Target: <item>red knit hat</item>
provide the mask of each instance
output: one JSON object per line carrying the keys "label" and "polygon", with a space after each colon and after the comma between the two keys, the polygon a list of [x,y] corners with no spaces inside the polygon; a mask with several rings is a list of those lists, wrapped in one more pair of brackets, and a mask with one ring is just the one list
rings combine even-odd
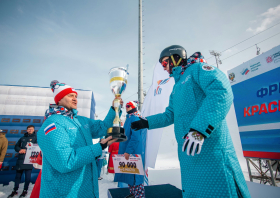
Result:
{"label": "red knit hat", "polygon": [[136,101],[130,101],[125,105],[128,105],[133,109],[137,107],[138,106],[138,102]]}
{"label": "red knit hat", "polygon": [[54,100],[57,105],[58,105],[58,102],[65,96],[71,93],[74,93],[78,95],[78,94],[75,89],[70,86],[65,84],[66,83],[60,83],[56,80],[53,80],[50,85],[54,95]]}

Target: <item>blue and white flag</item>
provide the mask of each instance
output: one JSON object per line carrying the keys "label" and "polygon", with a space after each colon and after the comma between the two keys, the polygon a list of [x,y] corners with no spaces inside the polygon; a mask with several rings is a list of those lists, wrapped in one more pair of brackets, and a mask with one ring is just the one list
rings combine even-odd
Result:
{"label": "blue and white flag", "polygon": [[[155,66],[153,76],[153,82],[146,96],[142,107],[141,114],[144,117],[164,112],[169,103],[169,97],[172,91],[173,87],[175,83],[173,78],[170,78],[168,72],[163,70],[162,65],[158,62]],[[148,185],[148,167],[154,168],[155,166],[157,156],[161,138],[163,130],[163,128],[158,129],[148,130],[146,140],[145,168],[145,185]]]}

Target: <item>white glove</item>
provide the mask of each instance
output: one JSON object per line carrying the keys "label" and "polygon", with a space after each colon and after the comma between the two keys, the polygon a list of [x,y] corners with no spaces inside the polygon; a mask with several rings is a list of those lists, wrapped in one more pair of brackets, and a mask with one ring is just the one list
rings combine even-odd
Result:
{"label": "white glove", "polygon": [[186,140],[185,141],[182,148],[182,152],[185,152],[186,150],[187,156],[188,155],[192,154],[190,155],[194,156],[195,152],[196,154],[200,154],[202,145],[204,141],[204,139],[203,135],[196,131],[191,131],[182,138]]}

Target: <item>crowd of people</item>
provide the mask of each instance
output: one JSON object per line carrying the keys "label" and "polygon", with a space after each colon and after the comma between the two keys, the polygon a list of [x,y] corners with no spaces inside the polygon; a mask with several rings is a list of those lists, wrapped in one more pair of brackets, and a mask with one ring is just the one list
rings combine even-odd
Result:
{"label": "crowd of people", "polygon": [[[25,172],[25,185],[21,197],[26,195],[28,188],[32,166],[23,164],[27,143],[31,138],[33,143],[38,143],[43,155],[43,167],[40,173],[40,189],[37,195],[44,198],[61,197],[99,197],[98,182],[101,178],[100,172],[104,162],[104,150],[109,146],[109,153],[108,172],[115,174],[114,181],[119,183],[119,187],[128,187],[130,193],[125,198],[132,198],[145,197],[144,176],[135,174],[115,173],[112,158],[112,154],[123,154],[127,161],[132,153],[142,155],[143,146],[141,137],[144,130],[164,127],[174,124],[174,130],[178,146],[178,153],[181,169],[182,197],[239,197],[248,198],[250,195],[234,149],[225,118],[233,101],[233,96],[231,87],[225,74],[217,68],[207,64],[200,52],[196,52],[188,58],[186,51],[182,46],[174,45],[164,49],[160,55],[159,61],[163,67],[175,80],[175,84],[169,100],[169,105],[163,113],[142,118],[137,108],[137,102],[133,101],[126,102],[126,119],[124,126],[127,141],[118,143],[111,136],[104,138],[108,128],[112,127],[115,116],[115,110],[113,106],[109,108],[108,113],[104,120],[94,120],[77,115],[78,93],[69,85],[53,80],[50,85],[54,95],[55,104],[51,104],[45,115],[45,120],[36,137],[33,126],[28,126],[26,134],[16,144],[15,149],[19,154],[16,170],[15,186],[13,191],[9,197],[16,196],[21,175]],[[100,138],[100,143],[92,144],[92,139]],[[0,162],[3,158],[1,153]]]}

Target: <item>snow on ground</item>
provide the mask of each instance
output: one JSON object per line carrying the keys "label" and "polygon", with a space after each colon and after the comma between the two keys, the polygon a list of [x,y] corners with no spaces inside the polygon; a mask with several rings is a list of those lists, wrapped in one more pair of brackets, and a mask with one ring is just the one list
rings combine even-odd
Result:
{"label": "snow on ground", "polygon": [[[166,184],[168,183],[175,186],[180,189],[181,189],[181,181],[180,170],[181,169],[178,168],[174,169],[149,169],[149,185]],[[114,174],[107,174],[102,171],[101,176],[104,178],[101,180],[99,180],[99,190],[100,198],[107,198],[107,190],[111,188],[117,188],[117,182],[113,182],[114,178]],[[10,182],[7,186],[0,185],[0,198],[6,198],[12,191],[14,186],[14,182]],[[30,183],[28,194],[27,198],[28,197],[29,198],[31,192],[34,185]],[[246,181],[249,181],[249,178],[247,170],[243,171]],[[24,184],[22,183],[19,188],[19,194],[21,194],[23,187]],[[257,172],[253,170],[252,169],[253,174],[257,174]],[[257,180],[255,182],[259,183]],[[16,196],[16,198],[20,197]],[[279,187],[279,182],[278,185]]]}
{"label": "snow on ground", "polygon": [[[7,198],[9,194],[10,195],[13,190],[14,186],[14,182],[10,182],[9,185],[3,186],[4,185],[0,184],[0,198]],[[18,196],[15,196],[15,198],[18,198],[22,192],[23,191],[24,183],[21,183],[19,187],[18,194],[19,192]],[[28,196],[27,197],[29,198],[31,194],[32,190],[34,186],[34,184],[30,183],[28,192]]]}

